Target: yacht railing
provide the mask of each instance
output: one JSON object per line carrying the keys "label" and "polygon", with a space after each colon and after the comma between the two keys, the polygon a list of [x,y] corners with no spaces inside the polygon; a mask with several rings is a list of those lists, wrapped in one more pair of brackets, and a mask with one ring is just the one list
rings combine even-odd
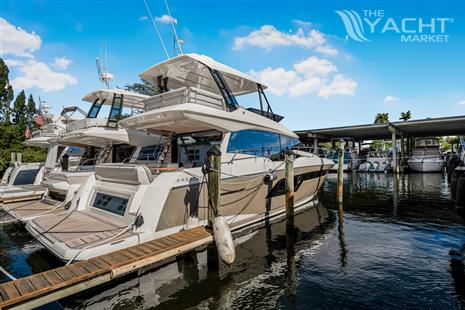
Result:
{"label": "yacht railing", "polygon": [[172,105],[186,103],[194,103],[214,108],[221,109],[226,109],[224,99],[220,96],[208,91],[203,90],[193,87],[183,87],[178,89],[162,93],[159,94],[144,100],[145,108],[147,110],[151,110],[160,108]]}
{"label": "yacht railing", "polygon": [[106,127],[107,123],[107,119],[91,118],[87,118],[79,120],[78,120],[71,123],[66,126],[66,131],[67,133],[71,132],[92,127]]}

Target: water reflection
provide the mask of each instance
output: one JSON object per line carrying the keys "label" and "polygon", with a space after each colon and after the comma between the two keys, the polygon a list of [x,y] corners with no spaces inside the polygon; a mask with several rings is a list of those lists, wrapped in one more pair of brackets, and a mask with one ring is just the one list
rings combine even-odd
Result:
{"label": "water reflection", "polygon": [[[238,239],[236,261],[231,267],[218,262],[214,245],[197,254],[189,253],[164,266],[122,278],[112,283],[60,301],[66,309],[182,309],[186,308],[209,309],[341,308],[349,309],[394,308],[434,308],[465,309],[465,230],[462,219],[455,213],[445,177],[440,174],[414,174],[397,176],[371,173],[349,173],[345,179],[344,204],[338,204],[335,195],[336,177],[330,174],[319,197],[321,205],[295,215],[295,228],[286,232],[286,222],[276,223]],[[1,249],[0,264],[17,276],[55,267],[59,263],[27,235],[21,226],[3,228],[0,234]]]}

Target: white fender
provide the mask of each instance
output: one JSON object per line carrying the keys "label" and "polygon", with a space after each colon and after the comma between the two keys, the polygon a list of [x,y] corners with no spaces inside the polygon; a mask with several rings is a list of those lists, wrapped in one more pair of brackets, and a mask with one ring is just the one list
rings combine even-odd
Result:
{"label": "white fender", "polygon": [[217,249],[221,259],[227,264],[232,264],[235,259],[235,248],[232,236],[230,231],[229,226],[225,218],[221,216],[216,216],[213,221],[213,227],[214,237]]}

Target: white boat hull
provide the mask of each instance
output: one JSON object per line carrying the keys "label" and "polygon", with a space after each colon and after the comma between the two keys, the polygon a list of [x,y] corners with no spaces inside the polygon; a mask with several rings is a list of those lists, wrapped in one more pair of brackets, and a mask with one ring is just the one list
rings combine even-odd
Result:
{"label": "white boat hull", "polygon": [[408,165],[412,171],[421,172],[441,172],[444,166],[444,162],[443,160],[433,159],[412,159],[408,160]]}

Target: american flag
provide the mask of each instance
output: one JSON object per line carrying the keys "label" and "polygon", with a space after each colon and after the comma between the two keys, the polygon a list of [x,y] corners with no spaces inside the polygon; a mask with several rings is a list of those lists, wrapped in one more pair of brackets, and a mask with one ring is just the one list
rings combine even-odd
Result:
{"label": "american flag", "polygon": [[32,134],[30,130],[29,126],[27,126],[24,133],[25,138],[28,139],[32,138]]}
{"label": "american flag", "polygon": [[40,106],[38,112],[38,113],[35,120],[36,124],[40,127],[42,126],[43,122],[42,112],[40,108]]}

